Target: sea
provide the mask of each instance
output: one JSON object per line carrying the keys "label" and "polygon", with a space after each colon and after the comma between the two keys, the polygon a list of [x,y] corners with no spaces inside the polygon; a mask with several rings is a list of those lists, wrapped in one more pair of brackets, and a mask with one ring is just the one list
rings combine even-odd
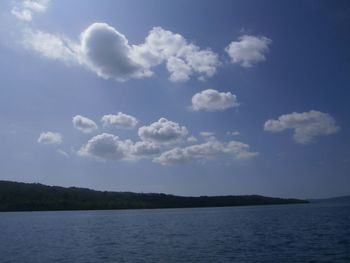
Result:
{"label": "sea", "polygon": [[245,263],[256,262],[260,263],[287,262],[299,263],[308,262],[350,263],[350,204],[310,204],[232,207],[204,208],[89,211],[25,212],[8,212],[0,213],[0,263],[36,262],[76,262],[80,263],[115,262],[231,262]]}

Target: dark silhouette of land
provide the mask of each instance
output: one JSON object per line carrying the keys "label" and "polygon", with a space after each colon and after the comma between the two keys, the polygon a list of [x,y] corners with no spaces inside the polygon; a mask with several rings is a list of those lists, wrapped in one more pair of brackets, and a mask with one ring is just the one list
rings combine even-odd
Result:
{"label": "dark silhouette of land", "polygon": [[256,195],[232,196],[211,196],[187,197],[164,194],[148,193],[117,192],[97,191],[89,189],[72,187],[67,188],[54,186],[48,186],[36,183],[24,183],[5,181],[0,181],[0,211],[43,211],[66,210],[97,210],[120,209],[170,208],[210,207],[257,205],[290,204],[309,203],[305,200],[275,198]]}

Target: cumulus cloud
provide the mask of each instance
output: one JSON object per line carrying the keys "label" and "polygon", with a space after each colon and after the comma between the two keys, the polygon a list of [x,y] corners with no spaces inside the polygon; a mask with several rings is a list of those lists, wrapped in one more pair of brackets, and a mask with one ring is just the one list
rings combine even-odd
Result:
{"label": "cumulus cloud", "polygon": [[152,142],[145,141],[141,141],[134,143],[130,140],[120,140],[118,136],[106,133],[102,133],[102,134],[95,136],[88,141],[77,153],[81,156],[88,157],[92,157],[96,159],[103,160],[110,160],[114,161],[123,160],[131,161],[132,160],[136,160],[142,158],[149,158],[155,155],[160,153],[160,147]]}
{"label": "cumulus cloud", "polygon": [[38,143],[45,144],[57,144],[57,145],[62,143],[62,136],[61,134],[56,132],[52,132],[48,131],[49,132],[42,132],[39,137],[37,141]]}
{"label": "cumulus cloud", "polygon": [[161,149],[160,149],[159,145],[156,144],[152,142],[146,141],[139,141],[141,142],[136,142],[132,147],[132,149],[131,154],[137,157],[145,157],[154,155],[159,154]]}
{"label": "cumulus cloud", "polygon": [[118,81],[124,81],[130,78],[140,78],[152,75],[152,72],[148,68],[143,66],[131,57],[132,48],[131,48],[126,37],[114,28],[104,23],[94,23],[85,30],[82,33],[80,37],[81,41],[80,46],[80,58],[82,63],[86,65],[99,76],[107,79],[112,78]]}
{"label": "cumulus cloud", "polygon": [[81,131],[85,133],[90,133],[96,130],[97,128],[97,127],[96,123],[92,120],[88,118],[84,117],[80,115],[75,115],[72,120],[74,127]]}
{"label": "cumulus cloud", "polygon": [[281,115],[277,120],[271,119],[265,122],[264,127],[264,131],[277,132],[281,132],[287,129],[295,130],[293,136],[296,142],[302,144],[306,144],[312,142],[317,136],[334,134],[340,130],[340,127],[337,126],[334,118],[330,115],[319,111],[311,110],[312,111],[300,113],[294,112],[290,114]]}
{"label": "cumulus cloud", "polygon": [[215,140],[211,140],[201,144],[193,145],[183,148],[177,147],[168,151],[164,152],[158,157],[153,160],[154,162],[159,163],[163,165],[181,163],[187,162],[193,160],[209,160],[221,155],[226,155],[231,156],[235,159],[249,159],[255,157],[259,153],[250,151],[250,146],[241,142],[235,141],[226,142],[222,142]]}
{"label": "cumulus cloud", "polygon": [[184,126],[180,126],[178,123],[170,121],[165,118],[161,118],[157,121],[148,126],[143,126],[138,129],[138,134],[143,141],[149,141],[160,144],[168,144],[175,143],[181,141],[188,133],[188,129]]}
{"label": "cumulus cloud", "polygon": [[247,68],[251,67],[259,62],[265,61],[266,59],[265,55],[269,50],[269,46],[272,42],[272,40],[266,37],[262,36],[242,35],[244,36],[239,37],[238,41],[234,41],[229,44],[225,49],[231,59],[231,63],[239,63],[242,67]]}
{"label": "cumulus cloud", "polygon": [[24,0],[22,1],[17,1],[13,8],[12,7],[11,13],[17,18],[23,21],[24,21],[28,22],[32,20],[33,13],[40,13],[45,12],[50,1],[51,0]]}
{"label": "cumulus cloud", "polygon": [[130,115],[125,114],[121,112],[119,112],[115,115],[111,114],[105,115],[101,118],[101,123],[102,121],[103,126],[107,127],[110,126],[117,128],[121,128],[128,129],[134,128],[137,125],[138,121],[136,118]]}
{"label": "cumulus cloud", "polygon": [[144,44],[133,46],[133,57],[142,64],[148,67],[154,66],[159,64],[165,62],[170,75],[170,80],[175,81],[186,81],[193,75],[197,75],[199,79],[204,79],[212,76],[216,73],[216,69],[220,63],[218,57],[218,55],[209,49],[200,49],[200,47],[188,42],[183,36],[164,29],[160,27],[154,27],[146,38]]}
{"label": "cumulus cloud", "polygon": [[150,77],[153,73],[152,68],[164,63],[170,74],[170,81],[186,81],[192,76],[196,76],[202,80],[215,74],[216,70],[220,63],[217,54],[209,49],[202,49],[192,43],[188,43],[184,37],[178,34],[165,30],[160,27],[156,27],[151,30],[146,38],[144,43],[137,45],[130,45],[126,37],[111,26],[105,23],[93,23],[80,34],[80,43],[61,36],[40,31],[26,30],[24,42],[25,46],[38,52],[47,58],[59,60],[66,62],[73,62],[81,65],[96,73],[100,77],[108,79],[110,78],[119,81],[125,81],[131,78],[139,78]]}
{"label": "cumulus cloud", "polygon": [[196,111],[202,110],[213,111],[222,111],[233,107],[237,107],[241,104],[238,103],[236,95],[235,95],[230,92],[220,92],[216,90],[212,89],[208,89],[196,94],[192,97],[192,109]]}
{"label": "cumulus cloud", "polygon": [[118,136],[115,136],[111,134],[105,133],[101,133],[103,134],[97,135],[92,138],[80,149],[78,153],[80,156],[93,157],[102,160],[116,160],[129,159],[132,145],[133,145],[132,141],[128,140],[120,140]]}

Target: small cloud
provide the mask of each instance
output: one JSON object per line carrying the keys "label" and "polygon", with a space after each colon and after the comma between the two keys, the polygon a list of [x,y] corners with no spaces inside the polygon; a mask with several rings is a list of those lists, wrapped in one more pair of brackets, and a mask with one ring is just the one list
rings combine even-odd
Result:
{"label": "small cloud", "polygon": [[148,126],[143,126],[138,129],[138,134],[143,141],[150,141],[155,143],[166,144],[170,144],[175,143],[181,141],[188,133],[188,129],[184,126],[180,126],[178,123],[170,121],[165,118],[161,118],[157,121]]}
{"label": "small cloud", "polygon": [[84,117],[80,115],[77,115],[73,117],[72,121],[75,128],[85,133],[90,133],[96,130],[97,130],[97,126],[95,122],[92,120],[88,118]]}
{"label": "small cloud", "polygon": [[47,131],[49,132],[42,132],[39,137],[37,141],[38,143],[45,144],[57,144],[57,145],[62,143],[62,135],[59,133],[53,132]]}
{"label": "small cloud", "polygon": [[57,152],[63,156],[65,157],[69,157],[69,154],[61,149],[57,149]]}
{"label": "small cloud", "polygon": [[236,95],[235,95],[230,92],[220,92],[216,90],[212,89],[208,89],[196,94],[192,97],[192,109],[196,111],[202,110],[213,111],[222,111],[233,107],[237,107],[241,104],[238,103]]}
{"label": "small cloud", "polygon": [[131,129],[137,126],[138,120],[134,117],[130,115],[125,114],[121,112],[119,112],[115,115],[111,114],[105,115],[101,118],[101,121],[104,127],[106,127],[111,126],[116,128]]}
{"label": "small cloud", "polygon": [[249,68],[258,63],[266,60],[265,54],[269,51],[269,46],[272,42],[272,40],[266,37],[262,36],[244,35],[238,38],[240,40],[231,42],[225,49],[231,59],[231,63],[238,63],[245,68]]}
{"label": "small cloud", "polygon": [[230,136],[236,136],[240,135],[240,132],[238,131],[228,131],[226,134]]}
{"label": "small cloud", "polygon": [[331,115],[319,111],[311,110],[312,111],[300,113],[294,112],[290,114],[281,115],[277,120],[271,119],[265,122],[264,127],[264,131],[275,132],[281,132],[287,129],[291,129],[295,131],[294,132],[293,137],[296,142],[302,144],[307,144],[313,141],[315,137],[323,135],[330,135],[335,133],[339,131],[340,127],[336,125],[336,121]]}
{"label": "small cloud", "polygon": [[12,7],[11,13],[19,19],[23,21],[30,22],[32,19],[33,13],[41,13],[45,12],[47,8],[50,1],[51,0],[24,0],[22,1],[17,1],[13,8]]}
{"label": "small cloud", "polygon": [[201,133],[200,131],[200,135],[203,137],[210,137],[215,135],[215,132],[202,131]]}
{"label": "small cloud", "polygon": [[188,142],[191,143],[197,142],[199,140],[197,138],[193,136],[189,136],[187,139]]}

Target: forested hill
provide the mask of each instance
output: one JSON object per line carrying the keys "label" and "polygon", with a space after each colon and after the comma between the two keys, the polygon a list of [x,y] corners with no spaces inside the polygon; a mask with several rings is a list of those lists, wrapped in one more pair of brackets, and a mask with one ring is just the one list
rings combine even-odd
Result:
{"label": "forested hill", "polygon": [[237,196],[216,196],[186,197],[163,194],[151,194],[124,192],[105,192],[73,187],[67,188],[54,186],[50,186],[34,183],[31,184],[6,181],[0,181],[0,211],[36,211],[59,210],[94,210],[117,209],[165,208],[213,207],[228,206],[258,205],[308,203],[304,200],[274,198],[255,195]]}

